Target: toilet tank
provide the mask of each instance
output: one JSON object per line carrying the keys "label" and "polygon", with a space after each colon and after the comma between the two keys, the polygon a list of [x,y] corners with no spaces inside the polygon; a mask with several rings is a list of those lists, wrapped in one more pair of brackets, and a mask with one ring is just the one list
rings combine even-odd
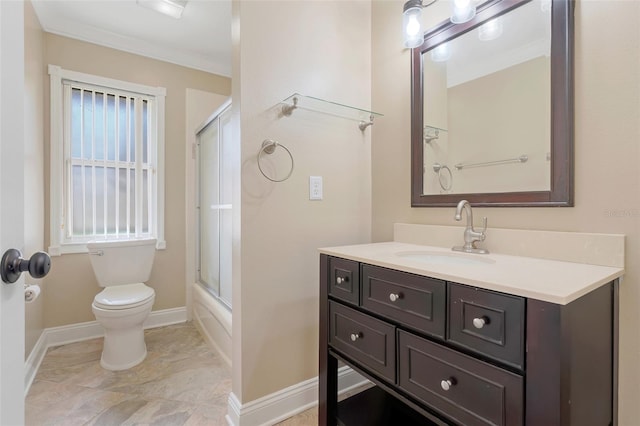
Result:
{"label": "toilet tank", "polygon": [[153,264],[155,253],[156,239],[138,239],[122,241],[92,241],[86,244],[94,273],[100,286],[103,287],[146,282],[149,278]]}

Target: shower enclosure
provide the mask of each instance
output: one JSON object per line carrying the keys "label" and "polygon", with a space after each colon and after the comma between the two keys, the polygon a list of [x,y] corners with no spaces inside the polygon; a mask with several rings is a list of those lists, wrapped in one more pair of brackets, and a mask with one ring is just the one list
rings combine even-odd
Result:
{"label": "shower enclosure", "polygon": [[193,286],[193,315],[206,340],[214,346],[229,362],[231,346],[232,275],[231,271],[232,239],[232,211],[231,158],[232,154],[231,121],[231,104],[228,100],[196,131],[196,215],[197,219],[196,238],[196,282]]}
{"label": "shower enclosure", "polygon": [[231,146],[231,117],[229,105],[203,127],[197,134],[198,186],[198,266],[197,275],[199,282],[225,305],[231,309],[231,270],[232,230],[231,225],[232,213],[231,172],[229,159]]}

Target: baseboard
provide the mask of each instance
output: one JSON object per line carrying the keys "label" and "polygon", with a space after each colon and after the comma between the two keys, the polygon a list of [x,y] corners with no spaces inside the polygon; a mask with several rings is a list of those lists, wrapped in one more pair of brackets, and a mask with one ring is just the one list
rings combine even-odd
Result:
{"label": "baseboard", "polygon": [[187,320],[187,314],[186,307],[180,307],[176,308],[154,311],[153,310],[143,325],[144,329],[161,327],[186,322]]}
{"label": "baseboard", "polygon": [[26,396],[35,377],[45,355],[48,347],[46,343],[46,335],[44,331],[40,336],[30,353],[25,363],[25,381],[24,388],[25,390],[24,395]]}
{"label": "baseboard", "polygon": [[[86,322],[44,329],[40,337],[36,343],[25,363],[25,397],[28,392],[39,367],[49,347],[57,346],[101,337],[104,337],[104,331],[101,325],[96,321]],[[145,329],[165,326],[185,322],[187,317],[186,307],[175,308],[156,311],[152,311],[143,326]]]}
{"label": "baseboard", "polygon": [[[315,377],[245,404],[241,403],[233,392],[229,396],[227,420],[229,426],[268,426],[286,419],[317,405],[318,401],[318,378]],[[350,391],[358,387],[368,384],[366,379],[347,366],[343,366],[338,371],[339,394]]]}

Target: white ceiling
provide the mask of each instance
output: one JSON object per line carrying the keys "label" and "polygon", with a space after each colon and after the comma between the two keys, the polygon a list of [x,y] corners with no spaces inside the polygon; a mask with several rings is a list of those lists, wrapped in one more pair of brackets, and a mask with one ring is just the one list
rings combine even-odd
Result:
{"label": "white ceiling", "polygon": [[231,77],[231,0],[191,0],[187,3],[181,19],[175,19],[137,5],[136,0],[32,0],[37,15],[44,30],[48,32],[105,46],[225,76]]}

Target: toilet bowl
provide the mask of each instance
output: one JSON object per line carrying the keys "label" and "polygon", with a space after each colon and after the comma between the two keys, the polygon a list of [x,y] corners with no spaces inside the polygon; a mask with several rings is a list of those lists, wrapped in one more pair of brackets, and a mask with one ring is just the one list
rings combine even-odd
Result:
{"label": "toilet bowl", "polygon": [[155,253],[155,239],[138,239],[125,241],[93,241],[87,244],[92,266],[99,284],[104,289],[95,296],[92,306],[92,310],[97,320],[104,328],[105,333],[101,363],[102,368],[115,371],[128,369],[142,362],[146,357],[147,352],[144,337],[143,323],[151,311],[155,298],[154,290],[144,284],[149,278]]}

